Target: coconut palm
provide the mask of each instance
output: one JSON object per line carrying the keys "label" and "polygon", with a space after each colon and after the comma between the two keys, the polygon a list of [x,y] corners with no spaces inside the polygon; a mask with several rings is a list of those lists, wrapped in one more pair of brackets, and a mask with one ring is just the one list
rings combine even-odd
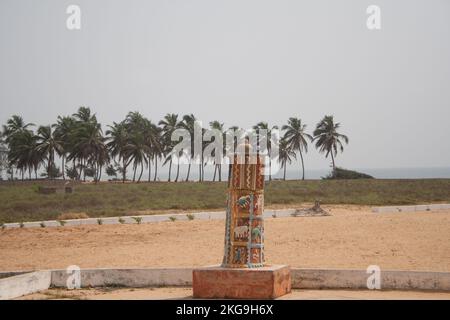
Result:
{"label": "coconut palm", "polygon": [[278,159],[284,171],[283,174],[283,180],[286,180],[286,170],[287,164],[292,162],[292,158],[296,159],[296,154],[290,147],[289,149],[289,145],[286,140],[282,138],[280,141],[279,146],[279,157]]}
{"label": "coconut palm", "polygon": [[112,126],[107,126],[110,128],[106,131],[106,135],[108,136],[106,145],[110,153],[112,158],[118,157],[118,163],[122,162],[121,170],[122,176],[122,182],[124,183],[126,179],[126,174],[127,168],[130,162],[129,155],[125,151],[125,147],[128,142],[128,133],[125,126],[124,122],[116,123],[114,121]]}
{"label": "coconut palm", "polygon": [[53,178],[51,174],[52,170],[51,170],[55,165],[54,161],[55,153],[61,154],[63,149],[63,141],[59,140],[55,133],[52,129],[52,126],[40,126],[37,131],[37,145],[36,147],[38,152],[40,152],[43,156],[47,158],[47,178]]}
{"label": "coconut palm", "polygon": [[37,149],[38,141],[38,137],[30,130],[22,130],[20,131],[16,131],[14,135],[10,136],[9,142],[9,146],[8,161],[14,164],[17,169],[21,171],[22,175],[22,181],[24,178],[24,172],[28,170],[29,175],[29,179],[31,179],[31,173],[34,169],[36,179],[37,177],[37,171],[40,165],[45,159],[45,155]]}
{"label": "coconut palm", "polygon": [[334,173],[336,169],[335,162],[335,155],[336,157],[339,149],[342,153],[344,149],[342,141],[348,144],[349,140],[347,136],[339,133],[338,130],[340,127],[340,123],[335,123],[333,115],[328,115],[323,118],[317,125],[314,131],[314,139],[316,142],[315,146],[321,153],[325,153],[326,159],[330,153],[332,161],[333,173]]}
{"label": "coconut palm", "polygon": [[291,151],[295,152],[299,152],[301,160],[302,170],[302,180],[304,180],[305,176],[304,162],[303,157],[303,150],[306,154],[308,150],[308,140],[312,141],[313,140],[312,136],[306,133],[306,125],[302,123],[301,119],[293,117],[289,118],[287,125],[282,126],[282,130],[285,132],[282,138],[286,140],[287,146]]}
{"label": "coconut palm", "polygon": [[12,176],[14,171],[13,167],[21,171],[22,181],[24,177],[24,171],[28,168],[33,167],[33,164],[36,160],[38,158],[36,154],[30,158],[31,149],[35,143],[32,131],[28,128],[34,125],[31,123],[25,123],[22,117],[14,114],[3,127],[4,143],[8,145],[8,166],[10,167]]}
{"label": "coconut palm", "polygon": [[[191,153],[189,156],[189,161],[187,173],[185,181],[189,180],[191,165],[191,161],[197,157],[198,155],[195,154],[194,142],[194,138],[195,122],[197,120],[193,114],[189,114],[191,115],[184,115],[183,118],[182,122],[180,123],[180,127],[188,131],[189,134],[191,138]],[[199,182],[201,179],[201,165],[200,163],[199,172]]]}
{"label": "coconut palm", "polygon": [[97,122],[96,116],[92,114],[89,108],[83,107],[79,107],[78,112],[73,115],[75,122],[75,126],[73,132],[71,132],[71,149],[67,158],[69,160],[78,160],[79,166],[80,167],[78,179],[81,179],[81,175],[83,172],[83,180],[85,180],[86,174],[85,170],[88,166],[95,167],[98,171],[102,165],[97,162],[101,159],[103,164],[107,161],[104,156],[104,152],[106,149],[105,142],[100,123]]}
{"label": "coconut palm", "polygon": [[71,134],[73,133],[75,126],[75,122],[74,118],[67,116],[62,117],[58,116],[56,125],[54,125],[55,129],[54,133],[55,139],[61,141],[61,148],[56,150],[56,151],[61,158],[62,164],[62,178],[65,179],[65,173],[66,169],[65,162],[67,154],[71,149],[72,144],[71,143]]}
{"label": "coconut palm", "polygon": [[[169,163],[169,172],[168,181],[171,182],[171,172],[173,159],[172,156],[172,152],[174,145],[171,139],[173,132],[180,127],[180,123],[178,120],[178,114],[166,114],[163,120],[160,121],[159,124],[162,128],[162,132],[163,132],[162,136],[165,146],[164,151],[163,151],[166,157],[164,164]],[[178,166],[179,168],[179,163]]]}

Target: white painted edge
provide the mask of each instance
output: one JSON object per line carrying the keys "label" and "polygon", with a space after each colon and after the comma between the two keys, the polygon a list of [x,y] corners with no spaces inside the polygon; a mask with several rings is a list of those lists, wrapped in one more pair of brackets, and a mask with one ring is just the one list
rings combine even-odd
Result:
{"label": "white painted edge", "polygon": [[[173,217],[177,221],[185,221],[189,220],[188,215],[192,215],[195,220],[225,220],[225,211],[217,211],[213,212],[192,212],[172,214],[148,215],[122,216],[80,219],[63,220],[65,221],[64,226],[95,225],[100,225],[99,220],[102,225],[114,225],[121,224],[118,219],[122,219],[123,224],[137,224],[136,218],[141,218],[141,223],[151,223],[172,221]],[[295,209],[281,209],[279,210],[265,210],[263,214],[264,218],[287,217],[291,216],[291,214],[295,212]],[[50,220],[51,221],[28,222],[23,222],[23,228],[37,228],[42,227],[42,222],[45,227],[63,227],[58,221]],[[5,228],[20,228],[20,223],[4,223]]]}

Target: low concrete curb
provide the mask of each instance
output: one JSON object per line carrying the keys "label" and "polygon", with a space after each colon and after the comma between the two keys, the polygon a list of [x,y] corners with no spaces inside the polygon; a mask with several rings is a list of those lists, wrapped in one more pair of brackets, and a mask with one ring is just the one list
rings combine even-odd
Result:
{"label": "low concrete curb", "polygon": [[405,212],[428,211],[446,210],[450,209],[450,204],[431,204],[427,205],[423,205],[403,206],[392,206],[374,207],[372,208],[372,212],[379,213],[384,213]]}
{"label": "low concrete curb", "polygon": [[[198,212],[178,214],[145,215],[128,216],[118,217],[89,218],[85,219],[80,219],[64,220],[64,226],[96,225],[99,224],[99,219],[102,225],[121,224],[136,224],[137,222],[135,218],[141,219],[140,223],[150,223],[170,221],[173,217],[177,221],[184,221],[189,220],[188,215],[192,215],[195,220],[225,220],[225,211],[218,211],[216,212]],[[60,222],[52,220],[48,221],[30,222],[24,222],[22,227],[25,228],[54,227],[63,227]],[[282,210],[265,210],[263,216],[266,218],[283,217],[287,217],[294,213],[296,209],[286,209]],[[22,224],[18,223],[4,223],[5,228],[20,228]],[[120,218],[122,222],[119,221]]]}
{"label": "low concrete curb", "polygon": [[[130,287],[148,287],[171,286],[190,286],[192,283],[192,268],[152,268],[144,269],[133,268],[129,269],[82,269],[80,273],[82,287],[105,287],[109,286]],[[66,270],[52,270],[51,286],[56,287],[66,287],[66,283],[68,276]]]}
{"label": "low concrete curb", "polygon": [[[367,282],[369,275],[366,270],[325,269],[303,269],[291,268],[292,287],[302,289],[367,289]],[[450,291],[450,272],[404,271],[393,271],[387,270],[380,272],[380,280],[381,289],[388,290],[425,290]]]}
{"label": "low concrete curb", "polygon": [[0,300],[5,300],[14,298],[48,289],[51,284],[51,279],[52,271],[37,271],[35,272],[27,273],[5,278],[0,279]]}
{"label": "low concrete curb", "polygon": [[[108,269],[82,269],[80,274],[81,278],[81,287],[135,287],[192,286],[192,278],[193,268],[138,268]],[[364,270],[332,269],[315,269],[291,268],[292,289],[368,289],[367,282],[370,275]],[[19,272],[0,272],[0,299],[10,299],[40,291],[53,287],[65,288],[69,274],[64,270],[47,270],[15,275]],[[450,291],[450,272],[406,271],[381,271],[381,290],[419,290]]]}

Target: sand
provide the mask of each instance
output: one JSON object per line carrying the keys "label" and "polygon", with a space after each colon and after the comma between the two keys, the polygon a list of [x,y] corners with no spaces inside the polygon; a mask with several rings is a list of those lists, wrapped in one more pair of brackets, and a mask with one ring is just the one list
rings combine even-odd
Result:
{"label": "sand", "polygon": [[[371,212],[369,207],[347,206],[323,206],[333,215],[321,217],[296,217],[267,219],[265,223],[266,235],[266,261],[275,264],[288,264],[294,267],[317,268],[366,268],[370,265],[379,265],[382,270],[415,270],[450,271],[450,211],[377,214]],[[194,220],[132,225],[112,225],[22,229],[7,229],[0,232],[0,271],[66,268],[70,265],[77,265],[82,268],[119,267],[150,267],[201,266],[221,263],[223,247],[224,221],[206,221]]]}

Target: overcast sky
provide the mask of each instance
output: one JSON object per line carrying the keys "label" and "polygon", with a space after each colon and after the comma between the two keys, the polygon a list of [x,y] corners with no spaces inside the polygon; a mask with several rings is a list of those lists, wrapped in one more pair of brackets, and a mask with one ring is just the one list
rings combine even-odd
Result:
{"label": "overcast sky", "polygon": [[[308,126],[309,132],[325,114],[333,114],[351,140],[343,154],[337,156],[337,164],[349,168],[374,168],[450,166],[450,0],[345,1],[251,0],[152,0],[143,1],[81,0],[0,0],[0,123],[4,123],[12,114],[21,114],[28,123],[47,124],[54,122],[57,116],[71,114],[81,105],[90,106],[104,126],[123,119],[127,112],[137,110],[156,122],[168,112],[182,114],[193,113],[205,123],[217,119],[229,126],[249,127],[260,121],[267,121],[272,125],[283,125],[290,116],[300,117]],[[66,7],[74,3],[81,7],[81,30],[70,31],[66,27]],[[368,30],[366,26],[366,9],[371,3],[381,7],[381,30]],[[311,147],[304,163],[307,169],[324,169],[330,162]]]}

